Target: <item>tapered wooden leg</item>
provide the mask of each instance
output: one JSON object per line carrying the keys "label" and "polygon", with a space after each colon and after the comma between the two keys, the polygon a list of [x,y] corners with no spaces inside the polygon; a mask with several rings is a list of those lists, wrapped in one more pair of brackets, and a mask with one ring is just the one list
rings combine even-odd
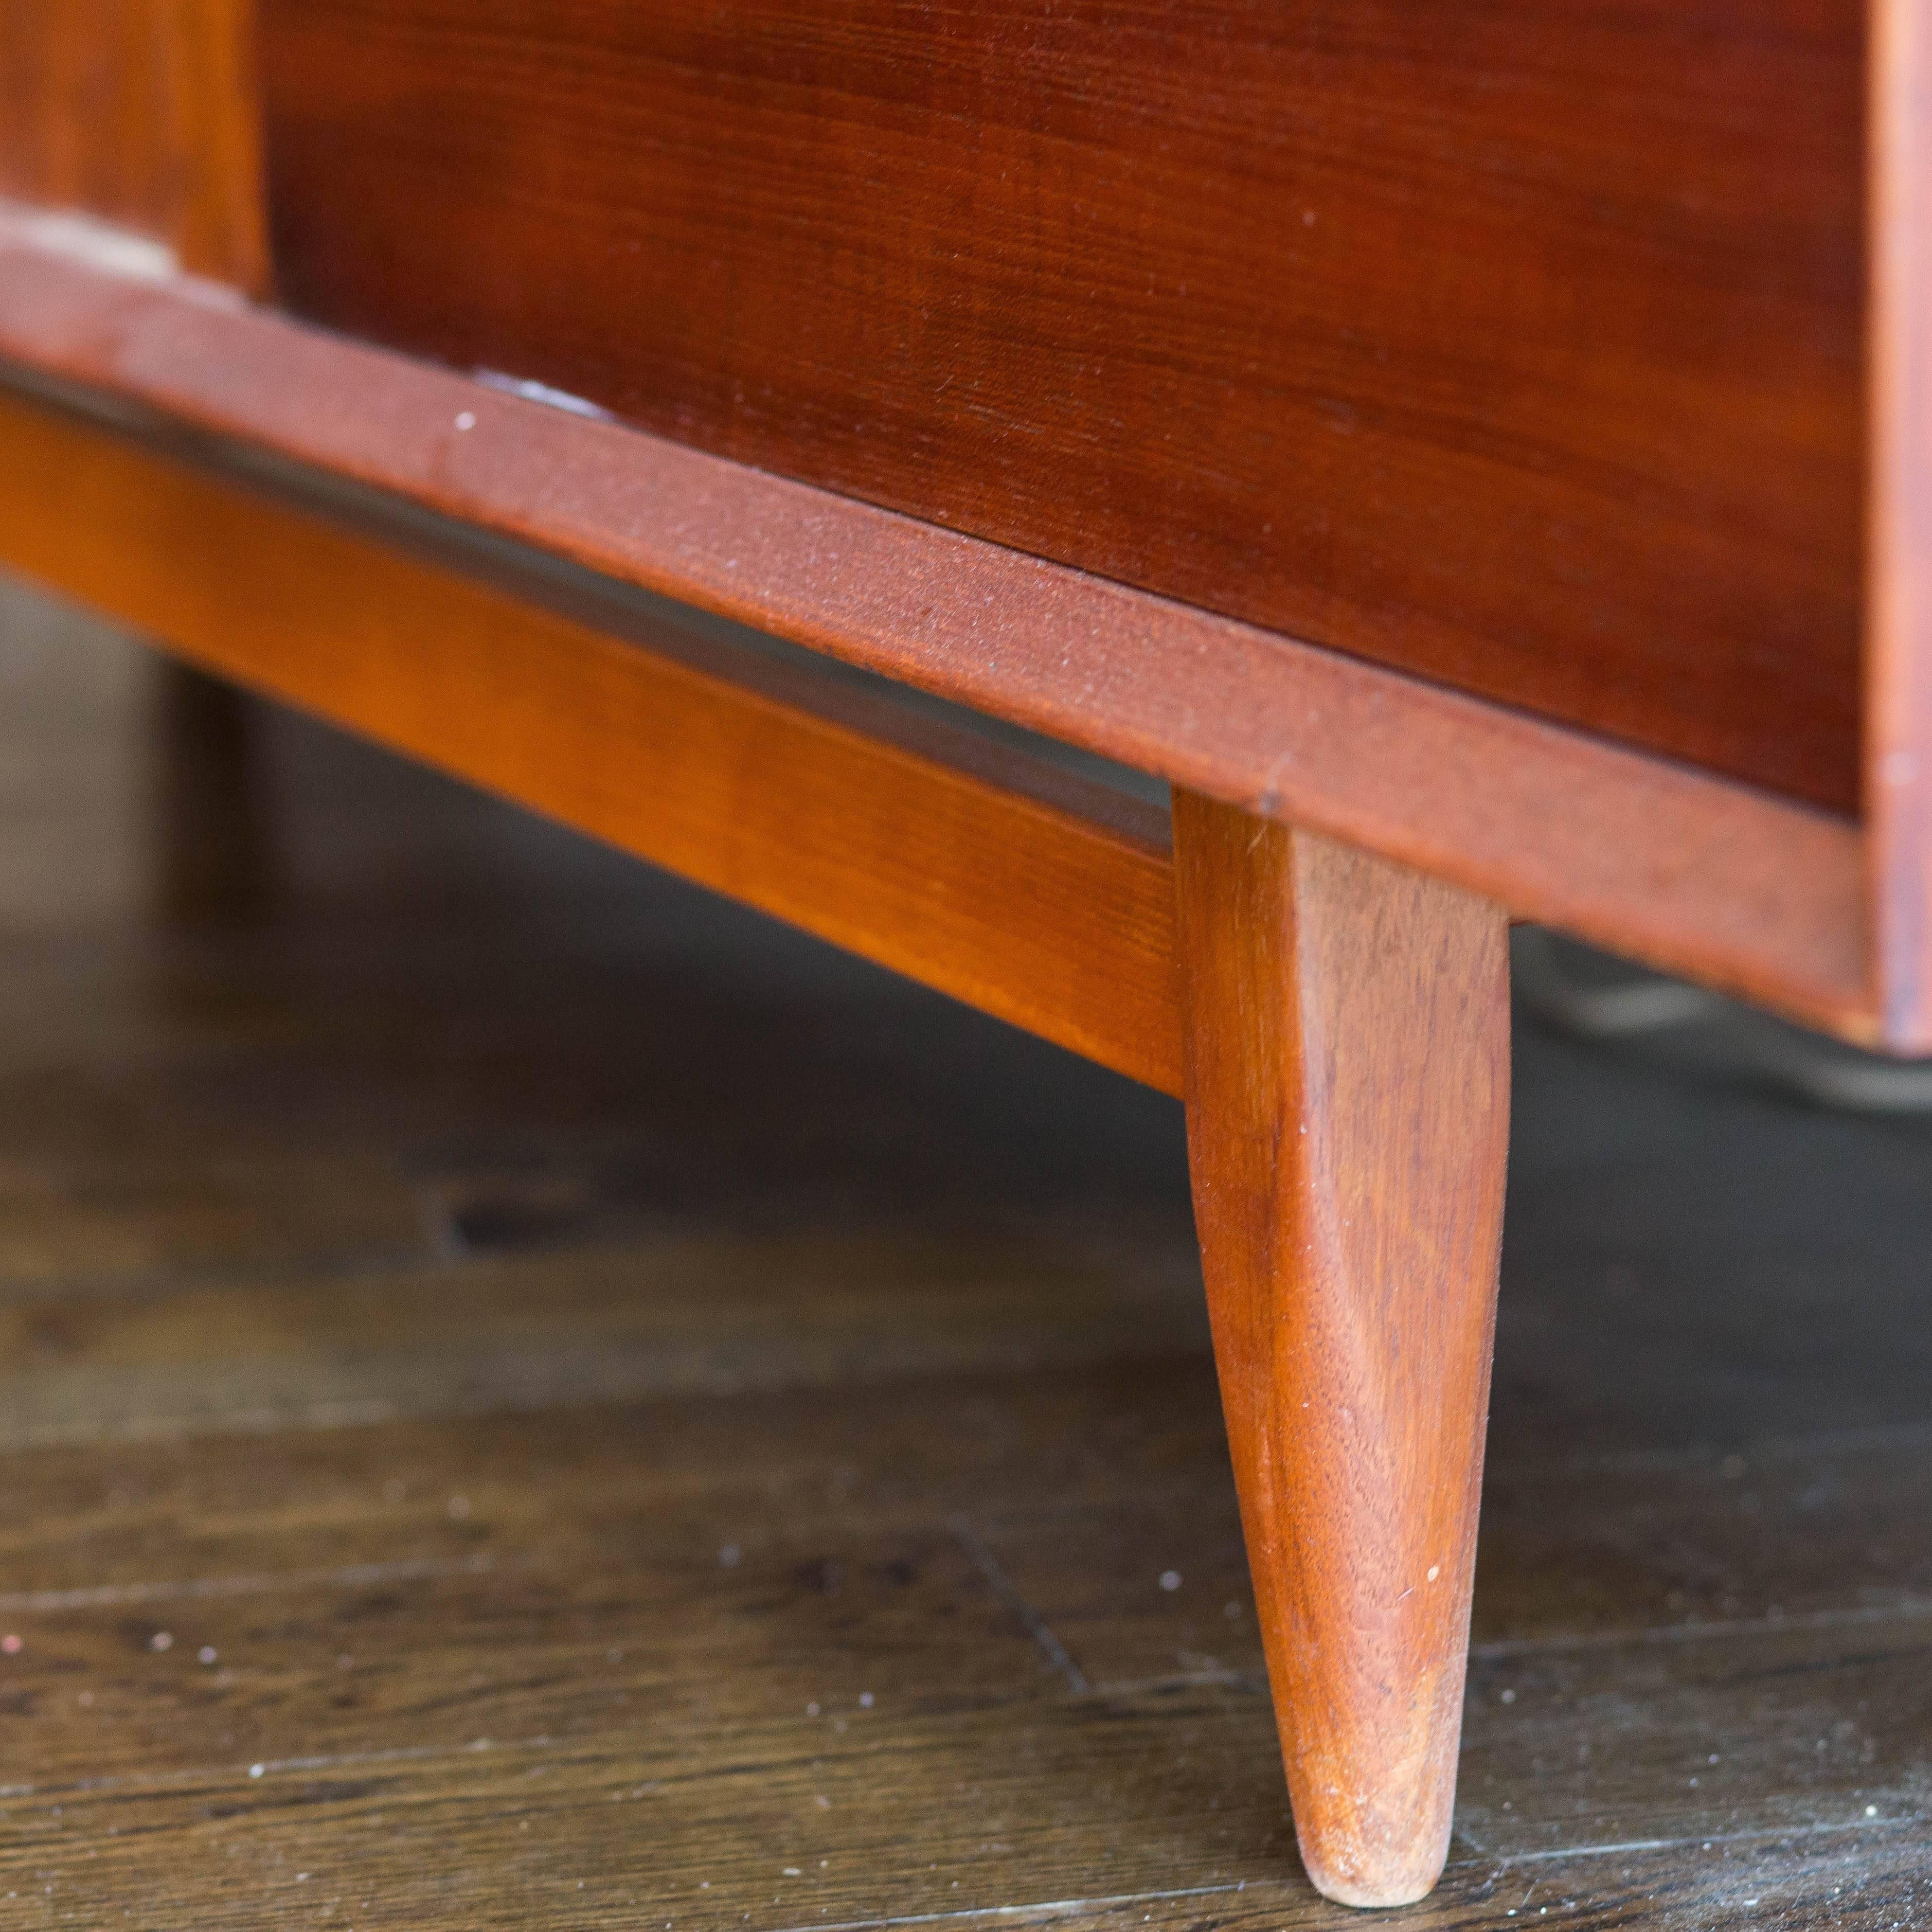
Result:
{"label": "tapered wooden leg", "polygon": [[1196,1208],[1228,1435],[1299,1840],[1310,1878],[1331,1899],[1366,1906],[1411,1902],[1434,1885],[1447,1854],[1461,1716],[1504,1192],[1509,1066],[1506,919],[1500,908],[1349,848],[1178,793],[1174,825],[1186,1018],[1188,1130]]}
{"label": "tapered wooden leg", "polygon": [[188,925],[238,922],[255,917],[265,908],[270,874],[264,806],[252,746],[259,701],[230,685],[178,661],[163,657],[154,665],[155,750],[152,812],[156,911],[166,922]]}

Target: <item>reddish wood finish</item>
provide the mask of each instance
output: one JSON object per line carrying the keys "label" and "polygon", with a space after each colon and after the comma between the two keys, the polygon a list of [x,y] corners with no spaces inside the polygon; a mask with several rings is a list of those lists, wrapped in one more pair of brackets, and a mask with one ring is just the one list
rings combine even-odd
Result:
{"label": "reddish wood finish", "polygon": [[[50,253],[46,228],[0,232],[0,352],[126,404],[156,447],[0,395],[0,556],[179,649],[1173,1092],[1183,1088],[1216,1354],[1298,1833],[1315,1882],[1357,1905],[1413,1900],[1442,1868],[1454,1786],[1508,1139],[1508,905],[1867,1037],[1932,1046],[1932,43],[1919,0],[1876,0],[1870,61],[1852,0],[1606,0],[1376,1],[1334,16],[1208,0],[1006,0],[950,11],[918,0],[268,0],[280,236],[294,294],[314,316],[601,398],[655,436],[313,334],[188,277],[134,283]],[[204,274],[263,287],[246,0],[0,0],[0,189],[131,223]],[[511,560],[491,585],[296,506],[230,443],[180,454],[184,428],[255,442],[1106,752],[1178,781],[1172,860],[1156,814],[808,677],[563,594]],[[1869,829],[1652,756],[1662,750],[1847,812],[1858,805],[1862,722]],[[1507,699],[1652,748],[1624,749],[1467,695]],[[1465,686],[1456,694],[1280,634],[1286,629]],[[1869,76],[1871,215],[1859,224],[1860,76]],[[926,524],[752,469],[755,463],[919,514]],[[1864,622],[1870,704],[1860,719],[1856,655]]]}
{"label": "reddish wood finish", "polygon": [[1870,829],[1872,915],[1876,926],[1875,972],[1888,1036],[1900,1046],[1932,1053],[1932,23],[1918,0],[1875,0],[1872,84],[1873,164],[1871,331],[1873,459],[1870,514],[1868,812]]}
{"label": "reddish wood finish", "polygon": [[350,332],[560,386],[673,438],[1621,737],[1840,810],[1858,808],[1863,10],[1856,0],[1395,0],[1312,10],[1246,0],[263,0],[262,32],[277,273],[296,307]]}
{"label": "reddish wood finish", "polygon": [[598,569],[1156,772],[1185,786],[1382,852],[1664,969],[1678,971],[1858,1040],[1878,1036],[1867,950],[1864,844],[1854,824],[1372,666],[717,459],[639,432],[518,399],[398,356],[333,339],[188,284],[140,286],[52,253],[0,218],[0,356],[156,408],[170,418],[392,490],[464,520],[559,551]]}
{"label": "reddish wood finish", "polygon": [[1316,1886],[1343,1903],[1382,1906],[1414,1900],[1432,1886],[1447,1856],[1461,1714],[1504,1194],[1510,1090],[1507,923],[1501,908],[1345,847],[1182,793],[1174,800],[1175,866],[1184,970],[1189,1138],[1198,1227],[1241,1511],[1303,1858]]}
{"label": "reddish wood finish", "polygon": [[272,283],[265,201],[254,0],[151,0],[161,8],[182,185],[180,208],[172,232],[183,268],[266,295]]}
{"label": "reddish wood finish", "polygon": [[0,0],[0,194],[52,208],[85,212],[166,242],[187,268],[256,290],[266,286],[266,268],[251,0]]}
{"label": "reddish wood finish", "polygon": [[154,236],[172,236],[178,208],[172,113],[152,0],[0,0],[0,193],[51,206],[82,209]]}
{"label": "reddish wood finish", "polygon": [[1180,1085],[1172,878],[1160,814],[943,727],[898,719],[896,706],[840,694],[808,708],[798,679],[748,658],[728,679],[676,659],[675,637],[613,637],[209,478],[94,428],[0,395],[0,560],[157,638],[206,667],[258,686],[560,819],[1172,1093]]}

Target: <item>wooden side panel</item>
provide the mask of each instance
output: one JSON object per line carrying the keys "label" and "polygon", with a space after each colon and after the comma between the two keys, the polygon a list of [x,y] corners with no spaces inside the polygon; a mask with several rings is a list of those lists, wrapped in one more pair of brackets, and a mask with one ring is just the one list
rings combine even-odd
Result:
{"label": "wooden side panel", "polygon": [[0,358],[106,403],[380,490],[1144,770],[1186,788],[1380,853],[1618,951],[1864,1042],[1878,1037],[1869,960],[1865,841],[1858,823],[1398,673],[540,401],[178,283],[130,281],[62,252],[0,210]]}
{"label": "wooden side panel", "polygon": [[1642,744],[1834,808],[1858,808],[1863,12],[1858,0],[1405,0],[1293,8],[1259,0],[262,0],[274,243],[283,286],[302,312],[382,340],[547,383],[698,446]]}
{"label": "wooden side panel", "polygon": [[238,488],[43,408],[0,396],[0,560],[166,643],[202,666],[257,686],[782,918],[1165,1090],[1179,1091],[1180,1070],[1171,861],[1160,843],[1124,825],[1070,808],[1069,778],[1026,787],[964,766],[978,741],[964,738],[958,764],[934,755],[934,727],[901,744],[883,741],[869,713],[856,725],[600,632]]}
{"label": "wooden side panel", "polygon": [[1311,1879],[1330,1898],[1373,1906],[1410,1903],[1432,1886],[1448,1852],[1457,1761],[1504,1202],[1510,1085],[1508,922],[1503,908],[1359,851],[1180,792],[1173,812],[1184,973],[1190,1162],[1223,1405],[1298,1838]]}
{"label": "wooden side panel", "polygon": [[159,238],[172,236],[176,214],[176,169],[164,47],[156,9],[145,0],[69,0],[53,6],[42,0],[0,0],[0,190],[17,199],[87,212]]}
{"label": "wooden side panel", "polygon": [[1873,97],[1872,485],[1871,488],[1868,770],[1872,899],[1879,999],[1887,1040],[1900,1049],[1932,1053],[1932,22],[1920,0],[1875,0]]}
{"label": "wooden side panel", "polygon": [[256,92],[253,0],[0,0],[0,196],[94,216],[168,243],[185,268],[256,290],[266,285],[258,103]]}

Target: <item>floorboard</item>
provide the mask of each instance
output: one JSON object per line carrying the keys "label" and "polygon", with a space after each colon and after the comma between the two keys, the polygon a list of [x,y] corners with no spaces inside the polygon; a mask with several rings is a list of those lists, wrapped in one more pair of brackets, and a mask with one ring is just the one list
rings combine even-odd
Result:
{"label": "floorboard", "polygon": [[[254,711],[245,890],[180,862],[183,701],[137,649],[10,592],[0,622],[0,1926],[622,1928],[718,1932],[997,1924],[1010,1932],[1246,1932],[1360,1925],[1306,1887],[1288,1826],[1200,1304],[1178,1107],[987,1021],[292,717]],[[1926,1321],[1932,1122],[1827,1116],[1696,1068],[1592,1051],[1525,1025],[1461,1797],[1448,1874],[1400,1927],[1906,1928],[1932,1922],[1932,1330]]]}

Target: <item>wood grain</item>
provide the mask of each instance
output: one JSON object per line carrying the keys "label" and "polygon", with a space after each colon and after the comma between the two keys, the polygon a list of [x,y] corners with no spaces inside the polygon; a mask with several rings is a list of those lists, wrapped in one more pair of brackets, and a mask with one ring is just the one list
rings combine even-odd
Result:
{"label": "wood grain", "polygon": [[186,268],[260,292],[268,274],[251,0],[0,0],[0,194],[56,208],[83,212],[166,242]]}
{"label": "wood grain", "polygon": [[891,704],[838,695],[835,718],[831,693],[738,653],[733,681],[666,656],[675,637],[619,638],[459,578],[34,406],[0,399],[0,558],[224,674],[257,685],[929,983],[1169,1092],[1180,1079],[1171,876],[1160,814],[952,729],[902,718]]}
{"label": "wood grain", "polygon": [[1433,1886],[1448,1854],[1459,1740],[1502,1223],[1510,1094],[1507,927],[1502,909],[1346,848],[1181,793],[1174,812],[1184,966],[1190,1160],[1229,1441],[1300,1844],[1311,1879],[1330,1898],[1364,1906],[1410,1904]]}
{"label": "wood grain", "polygon": [[1855,0],[1584,6],[1573,0],[1402,1],[1312,13],[1220,0],[1000,0],[963,10],[897,0],[632,6],[622,0],[266,0],[262,30],[277,272],[296,308],[354,333],[551,384],[691,444],[1599,730],[1840,810],[1858,807],[1863,15]]}
{"label": "wood grain", "polygon": [[449,514],[1238,804],[1378,851],[1626,953],[1867,1042],[1882,1040],[1868,956],[1865,845],[1853,824],[1354,660],[561,410],[207,296],[206,289],[136,284],[63,256],[0,218],[0,356],[93,390],[111,407],[143,404],[174,422],[380,487]]}
{"label": "wood grain", "polygon": [[0,181],[9,196],[57,207],[81,209],[159,238],[172,236],[177,215],[173,121],[164,59],[157,40],[160,9],[148,0],[75,0],[52,8],[38,0],[7,0],[0,13]]}
{"label": "wood grain", "polygon": [[267,229],[256,26],[257,0],[148,0],[160,5],[163,45],[170,77],[179,181],[179,204],[172,233],[184,268],[237,286],[257,296],[269,293],[272,279]]}

